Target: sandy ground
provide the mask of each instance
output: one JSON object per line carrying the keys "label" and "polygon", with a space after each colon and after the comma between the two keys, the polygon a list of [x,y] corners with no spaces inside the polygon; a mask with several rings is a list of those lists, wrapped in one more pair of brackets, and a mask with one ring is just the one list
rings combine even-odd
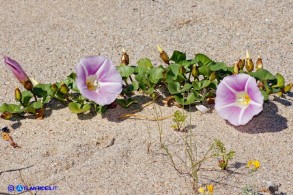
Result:
{"label": "sandy ground", "polygon": [[[15,1],[0,0],[0,53],[10,56],[20,62],[29,75],[41,82],[53,82],[62,79],[74,70],[74,65],[84,56],[101,54],[112,59],[115,64],[119,64],[122,47],[127,50],[133,65],[139,58],[148,57],[156,64],[161,63],[155,45],[160,43],[169,55],[175,49],[184,51],[192,58],[196,52],[205,53],[213,59],[231,64],[240,57],[244,57],[245,48],[249,50],[253,59],[261,51],[265,67],[275,73],[282,73],[288,82],[293,82],[293,0],[284,1],[248,0],[241,1],[225,0],[212,1],[170,0],[148,0],[70,1]],[[184,174],[179,174],[170,163],[169,159],[160,148],[157,122],[153,121],[133,119],[119,120],[119,116],[137,108],[137,106],[128,109],[119,108],[112,110],[101,116],[76,116],[67,109],[52,101],[51,109],[46,111],[47,117],[43,120],[24,119],[12,122],[14,129],[12,136],[22,148],[14,149],[4,141],[0,139],[0,194],[8,193],[7,186],[20,184],[31,185],[57,185],[59,190],[50,192],[38,191],[37,194],[191,194],[191,178]],[[291,95],[284,99],[276,98],[264,105],[264,111],[245,126],[236,128],[228,124],[213,111],[204,115],[195,110],[187,114],[191,117],[191,126],[199,157],[205,152],[214,139],[221,139],[228,148],[236,151],[236,156],[231,162],[228,172],[219,171],[216,160],[210,160],[203,164],[202,169],[199,173],[200,184],[214,183],[216,194],[241,194],[243,188],[247,184],[255,184],[260,191],[269,181],[280,185],[280,191],[293,195],[293,112]],[[184,145],[181,138],[185,134],[174,132],[170,127],[172,120],[168,119],[159,124],[164,130],[163,139],[176,159],[176,163],[184,170],[185,158]],[[14,102],[14,88],[20,86],[1,62],[0,93],[0,103]],[[253,175],[249,175],[245,165],[249,159],[257,159],[262,163],[259,171]],[[155,109],[160,109],[164,117],[178,109],[156,105]],[[153,105],[141,111],[139,115],[150,116],[156,113]],[[141,103],[148,102],[147,98],[139,98]],[[114,145],[106,147],[114,137]]]}

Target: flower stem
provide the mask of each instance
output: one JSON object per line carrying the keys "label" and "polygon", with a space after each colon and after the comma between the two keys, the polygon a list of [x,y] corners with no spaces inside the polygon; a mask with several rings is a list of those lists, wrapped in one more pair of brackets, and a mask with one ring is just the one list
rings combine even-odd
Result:
{"label": "flower stem", "polygon": [[124,79],[124,81],[127,87],[128,85],[129,87],[128,81],[127,83],[127,79]]}
{"label": "flower stem", "polygon": [[36,102],[38,101],[36,96],[33,92],[33,90],[30,90],[33,95],[34,98]]}
{"label": "flower stem", "polygon": [[20,104],[24,107],[25,107],[22,101],[23,100],[19,100]]}
{"label": "flower stem", "polygon": [[267,80],[265,80],[263,81],[267,94],[269,95],[271,90],[270,90],[269,86],[267,82]]}

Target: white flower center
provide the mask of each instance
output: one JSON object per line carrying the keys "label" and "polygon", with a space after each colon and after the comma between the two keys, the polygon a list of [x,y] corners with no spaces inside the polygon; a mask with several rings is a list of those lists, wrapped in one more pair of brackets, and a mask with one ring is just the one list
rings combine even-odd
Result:
{"label": "white flower center", "polygon": [[96,89],[100,87],[99,83],[98,82],[97,77],[94,75],[90,75],[92,76],[88,76],[86,82],[87,88],[92,91],[96,91]]}
{"label": "white flower center", "polygon": [[251,101],[250,96],[246,93],[248,92],[243,91],[242,92],[238,92],[236,95],[236,102],[241,106],[248,106]]}

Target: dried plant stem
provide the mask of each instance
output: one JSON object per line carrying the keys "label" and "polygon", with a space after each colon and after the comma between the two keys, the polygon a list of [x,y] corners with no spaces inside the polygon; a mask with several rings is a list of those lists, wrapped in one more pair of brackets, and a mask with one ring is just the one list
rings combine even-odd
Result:
{"label": "dried plant stem", "polygon": [[145,116],[134,114],[125,114],[119,117],[120,118],[127,118],[132,117],[140,119],[145,119],[155,121],[159,120],[160,121],[164,120],[173,116],[173,114],[171,115],[166,116],[158,118],[151,117],[147,116]]}
{"label": "dried plant stem", "polygon": [[[22,183],[27,186],[31,186],[27,184],[23,178],[21,171],[19,169],[18,173],[19,171],[19,176]],[[33,195],[35,195],[31,192],[33,191],[29,191],[30,194]]]}

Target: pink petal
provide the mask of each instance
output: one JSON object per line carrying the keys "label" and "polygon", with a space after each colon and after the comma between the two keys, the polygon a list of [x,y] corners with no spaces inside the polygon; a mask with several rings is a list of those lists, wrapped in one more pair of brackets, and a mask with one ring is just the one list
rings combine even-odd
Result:
{"label": "pink petal", "polygon": [[254,116],[260,113],[263,109],[262,105],[261,107],[254,105],[250,104],[245,110],[240,117],[239,125],[244,125],[248,123],[253,117]]}
{"label": "pink petal", "polygon": [[4,61],[7,66],[12,72],[17,79],[22,83],[24,83],[24,82],[29,80],[29,79],[25,72],[22,68],[20,64],[14,60],[6,56],[4,56]]}
{"label": "pink petal", "polygon": [[236,126],[240,125],[239,124],[239,120],[240,116],[241,108],[237,106],[228,106],[230,107],[226,107],[219,110],[217,110],[217,113],[223,118],[227,120],[232,124]]}
{"label": "pink petal", "polygon": [[[236,126],[243,125],[247,124],[253,117],[253,116],[258,114],[262,111],[263,107],[263,97],[260,91],[257,86],[256,81],[253,77],[245,74],[237,74],[239,75],[228,76],[223,79],[219,85],[217,89],[216,95],[215,108],[219,115],[230,122],[232,124]],[[239,104],[236,100],[236,95],[237,97],[238,92],[245,92],[250,96],[250,101],[248,105]]]}
{"label": "pink petal", "polygon": [[118,83],[122,84],[122,78],[119,72],[113,67],[112,67],[105,76],[106,77],[104,77],[98,80],[101,82],[105,82]]}
{"label": "pink petal", "polygon": [[251,100],[260,105],[263,105],[264,99],[264,98],[259,89],[257,86],[257,84],[255,78],[251,77],[250,76],[250,80],[249,78],[247,85],[247,89],[246,90]]}
{"label": "pink petal", "polygon": [[111,70],[115,69],[114,65],[113,64],[110,60],[106,59],[95,74],[96,74],[97,78],[99,78],[99,81],[103,80],[103,79],[109,75]]}
{"label": "pink petal", "polygon": [[221,84],[219,84],[216,92],[215,107],[216,110],[228,104],[234,103],[236,99],[236,95],[222,82],[219,83]]}
{"label": "pink petal", "polygon": [[80,63],[81,67],[82,65],[83,67],[86,72],[87,77],[89,75],[97,74],[96,73],[99,69],[104,63],[107,59],[103,56],[91,56],[81,59]]}
{"label": "pink petal", "polygon": [[86,80],[86,72],[81,64],[77,64],[75,67],[76,75],[77,75],[76,82],[77,86],[80,91],[87,89]]}
{"label": "pink petal", "polygon": [[238,75],[233,75],[225,77],[222,81],[223,82],[224,82],[230,87],[234,90],[238,92],[246,90],[245,89],[246,83],[250,76],[246,74],[236,74]]}
{"label": "pink petal", "polygon": [[[100,56],[95,57],[89,57],[82,59],[80,63],[75,67],[77,75],[76,83],[79,90],[82,95],[90,100],[95,102],[100,105],[111,104],[117,97],[121,93],[122,89],[122,79],[119,73],[115,68],[115,67],[111,61],[104,57]],[[92,91],[88,89],[86,82],[88,76],[93,76],[94,74],[97,78],[99,86],[96,91]]]}

